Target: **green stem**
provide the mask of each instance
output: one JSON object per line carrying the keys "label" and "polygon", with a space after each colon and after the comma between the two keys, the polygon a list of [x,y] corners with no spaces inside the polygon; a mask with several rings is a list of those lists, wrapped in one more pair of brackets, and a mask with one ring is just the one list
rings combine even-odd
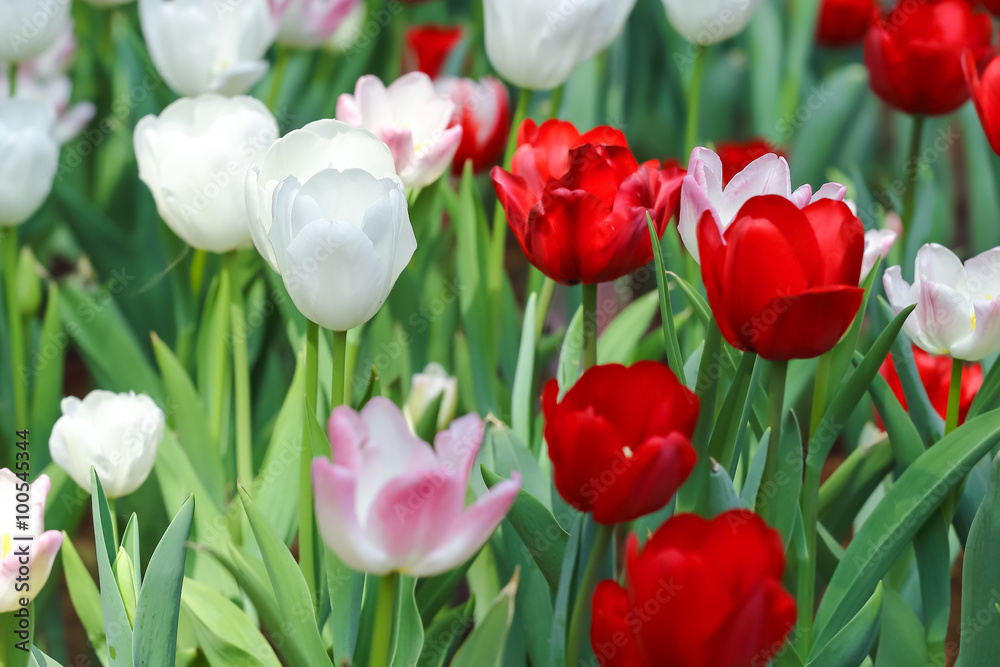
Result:
{"label": "green stem", "polygon": [[242,289],[243,283],[236,252],[230,252],[223,257],[223,261],[229,265],[230,279],[230,327],[233,357],[235,400],[236,432],[236,461],[238,479],[247,486],[253,478],[252,439],[252,412],[248,353]]}
{"label": "green stem", "polygon": [[908,235],[915,213],[915,206],[916,186],[919,175],[920,154],[922,135],[925,122],[924,115],[913,115],[913,124],[911,133],[908,157],[904,167],[904,190],[902,196],[902,207],[901,218],[903,237],[897,245],[902,246]]}
{"label": "green stem", "polygon": [[599,570],[607,552],[614,532],[614,526],[598,524],[594,543],[583,576],[572,611],[567,638],[566,655],[565,665],[572,666],[580,664],[579,657],[579,646],[584,637],[589,618],[589,609]]}
{"label": "green stem", "polygon": [[108,504],[110,521],[112,532],[113,542],[116,549],[120,544],[120,540],[118,530],[118,524],[116,508],[116,498],[106,498]]}
{"label": "green stem", "polygon": [[283,47],[277,46],[276,60],[273,71],[272,78],[265,102],[266,106],[274,112],[277,111],[276,106],[279,99],[285,72],[286,72],[292,53],[290,49]]}
{"label": "green stem", "polygon": [[[215,380],[209,406],[209,425],[213,439],[218,442],[220,452],[226,452],[226,444],[223,437],[224,430],[223,423],[227,416],[225,409],[225,393],[228,369],[228,338],[231,326],[228,320],[231,309],[220,308],[209,314],[207,307],[210,302],[206,301],[206,308],[203,318],[213,315],[218,315],[216,338],[211,358],[215,364],[210,376]],[[216,297],[217,304],[225,304],[231,292],[231,285],[234,279],[230,272],[231,267],[229,262],[223,261],[220,266]]]}
{"label": "green stem", "polygon": [[692,72],[687,91],[687,113],[685,137],[686,155],[690,155],[691,151],[697,146],[701,90],[701,86],[706,55],[706,48],[701,45],[696,45]]}
{"label": "green stem", "polygon": [[821,471],[807,464],[805,471],[800,503],[806,540],[806,564],[804,568],[800,567],[798,578],[797,593],[798,622],[796,628],[796,647],[799,655],[808,655],[811,648],[813,617],[815,598],[817,523]]}
{"label": "green stem", "polygon": [[205,251],[198,249],[194,249],[193,254],[190,272],[191,286],[191,291],[197,302],[201,292],[203,281],[207,255]]}
{"label": "green stem", "polygon": [[953,359],[952,364],[945,427],[945,435],[949,434],[957,428],[959,419],[961,391],[963,368],[963,361],[959,359]]}
{"label": "green stem", "polygon": [[562,105],[564,94],[564,85],[561,85],[553,90],[550,99],[550,105],[548,119],[557,119]]}
{"label": "green stem", "polygon": [[[311,476],[312,452],[310,430],[310,420],[315,418],[315,414],[308,412],[304,416],[300,463],[299,498],[299,565],[307,584],[314,607],[318,605],[314,553],[314,524]],[[311,321],[307,322],[305,363],[306,367],[306,383],[305,390],[307,411],[315,409],[317,399],[319,326]]]}
{"label": "green stem", "polygon": [[17,73],[17,64],[12,62],[8,67],[8,72],[9,98],[13,99],[15,94]]}
{"label": "green stem", "polygon": [[27,385],[21,378],[25,356],[24,328],[20,308],[17,281],[18,249],[18,230],[16,226],[3,228],[3,238],[4,254],[3,261],[11,355],[11,364],[14,394],[16,425],[18,429],[29,428],[28,420]]}
{"label": "green stem", "polygon": [[555,281],[548,277],[545,277],[539,296],[536,312],[536,326],[535,337],[536,343],[540,339],[551,303],[555,287]]}
{"label": "green stem", "polygon": [[396,592],[398,585],[398,575],[394,572],[381,577],[379,584],[375,624],[372,635],[372,644],[370,654],[370,667],[388,667],[391,641]]}
{"label": "green stem", "polygon": [[832,353],[827,352],[819,357],[817,368],[814,380],[814,386],[809,435],[809,441],[811,441],[813,435],[818,427],[821,420],[826,409],[828,390],[829,378],[832,362]]}
{"label": "green stem", "polygon": [[583,372],[597,364],[597,284],[583,284],[582,289],[583,297],[582,301],[583,311]]}
{"label": "green stem", "polygon": [[341,332],[333,331],[333,364],[331,392],[331,411],[339,406],[345,404],[347,396],[346,383],[346,367],[347,333],[346,331]]}
{"label": "green stem", "polygon": [[[765,466],[761,483],[761,489],[776,488],[776,480],[779,464],[779,453],[781,438],[781,428],[788,361],[771,361],[768,418],[768,424],[770,431]],[[770,525],[774,509],[772,498],[765,494],[758,494],[756,510]]]}

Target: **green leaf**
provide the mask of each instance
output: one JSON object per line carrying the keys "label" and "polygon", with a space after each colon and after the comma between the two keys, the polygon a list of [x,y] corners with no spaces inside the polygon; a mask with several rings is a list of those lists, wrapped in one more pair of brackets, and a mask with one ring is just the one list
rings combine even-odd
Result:
{"label": "green leaf", "polygon": [[709,324],[704,347],[700,361],[695,390],[700,402],[700,412],[692,440],[692,445],[697,453],[698,459],[694,468],[688,479],[676,494],[676,505],[678,513],[692,511],[699,514],[707,513],[710,501],[708,483],[710,465],[708,449],[714,418],[718,383],[721,373],[720,351],[722,347],[721,333],[714,321]]}
{"label": "green leaf", "polygon": [[[558,590],[560,575],[569,536],[560,526],[550,510],[537,499],[522,488],[519,492],[506,518],[510,521],[525,547],[554,592]],[[487,487],[491,488],[503,479],[482,465],[481,472]]]}
{"label": "green leaf", "polygon": [[840,667],[844,665],[861,665],[877,639],[880,629],[882,609],[882,582],[879,581],[872,596],[850,622],[827,644],[819,651],[814,649],[815,657],[807,663],[807,667]]}
{"label": "green leaf", "polygon": [[578,379],[581,371],[583,337],[582,334],[583,320],[582,305],[576,311],[567,328],[560,353],[556,376],[560,389],[560,400]]}
{"label": "green leaf", "polygon": [[75,611],[85,629],[87,637],[102,665],[107,665],[108,661],[106,640],[102,620],[101,594],[75,548],[69,536],[63,531],[64,539],[61,550],[68,592]]}
{"label": "green leaf", "polygon": [[267,640],[243,611],[229,600],[211,588],[191,579],[185,579],[181,599],[183,611],[194,632],[199,648],[212,667],[228,667],[232,665],[251,667],[280,667],[281,664]]}
{"label": "green leaf", "polygon": [[532,408],[535,398],[532,388],[535,362],[535,317],[537,306],[537,294],[531,293],[526,304],[521,335],[521,342],[512,394],[512,409],[511,424],[514,432],[520,440],[530,446],[532,442]]}
{"label": "green leaf", "polygon": [[91,471],[91,487],[93,518],[105,635],[108,646],[109,662],[110,667],[131,667],[133,663],[133,631],[116,580],[112,563],[112,557],[115,553],[115,546],[109,506],[101,484],[96,472],[92,466]]}
{"label": "green leaf", "polygon": [[[48,288],[48,299],[37,349],[29,357],[28,374],[35,376],[31,402],[31,434],[36,442],[48,442],[53,424],[61,414],[60,404],[62,396],[64,362],[67,345],[62,330],[58,306],[60,298],[57,284],[51,281]],[[33,466],[41,466],[42,461],[33,460]],[[48,453],[45,451],[43,461],[48,461]],[[36,450],[35,457],[39,456]]]}
{"label": "green leaf", "polygon": [[139,532],[138,520],[137,516],[134,512],[127,523],[121,539],[121,546],[125,551],[133,564],[133,578],[138,587],[142,584]]}
{"label": "green leaf", "polygon": [[994,362],[987,373],[980,388],[976,394],[967,414],[966,420],[971,419],[987,411],[1000,407],[1000,363]]}
{"label": "green leaf", "polygon": [[895,462],[892,449],[887,437],[883,436],[876,441],[858,448],[847,457],[821,486],[819,493],[818,519],[835,537],[844,538],[851,527],[854,519],[874,490],[892,469]]}
{"label": "green leaf", "polygon": [[119,591],[123,601],[130,625],[134,629],[135,613],[139,590],[138,583],[135,578],[135,565],[131,558],[124,548],[119,548],[115,561],[112,566],[115,573]]}
{"label": "green leaf", "polygon": [[756,365],[757,355],[751,352],[746,352],[742,356],[734,378],[727,391],[709,441],[708,453],[727,470],[735,454],[737,439],[742,428],[745,434],[745,425],[748,414],[747,408],[748,402],[752,400],[750,395],[753,373]]}
{"label": "green leaf", "polygon": [[632,354],[649,328],[659,306],[658,296],[657,292],[650,292],[634,301],[612,319],[600,336],[597,343],[597,358],[599,364],[609,364],[614,363],[625,364],[629,362]]}
{"label": "green leaf", "polygon": [[[44,653],[35,646],[32,646],[30,659],[28,663],[29,667],[62,667],[62,665]],[[14,665],[10,665],[10,667],[14,667]]]}
{"label": "green leaf", "polygon": [[650,215],[647,210],[647,223],[654,255],[654,264],[657,280],[657,289],[659,300],[662,330],[664,339],[668,364],[682,384],[686,385],[683,359],[677,336],[663,256],[661,241],[653,225]]}
{"label": "green leaf", "polygon": [[876,667],[910,667],[926,664],[927,652],[924,627],[919,619],[898,593],[890,588],[883,588],[883,606],[881,628],[877,651]]}
{"label": "green leaf", "polygon": [[764,499],[763,507],[772,504],[769,514],[774,528],[779,531],[787,548],[791,541],[793,524],[799,510],[798,501],[802,487],[803,457],[801,431],[794,411],[789,410],[785,417],[781,435],[781,440],[778,456],[778,467],[774,480],[775,488],[765,487],[758,492],[757,502],[759,508]]}
{"label": "green leaf", "polygon": [[210,495],[204,487],[185,451],[177,441],[172,432],[166,430],[158,450],[154,471],[163,496],[165,507],[168,513],[176,513],[190,495],[204,499],[195,505],[195,531],[200,541],[217,547],[224,546],[226,535],[225,527],[226,521],[220,510],[210,499]]}
{"label": "green leaf", "polygon": [[424,641],[424,634],[423,625],[415,598],[416,578],[398,574],[399,578],[395,603],[395,612],[393,616],[393,640],[394,648],[391,652],[391,667],[415,667],[419,661]]}
{"label": "green leaf", "polygon": [[752,458],[746,479],[740,493],[741,504],[745,507],[750,508],[754,507],[763,475],[770,438],[770,429],[768,428],[760,440]]}
{"label": "green leaf", "polygon": [[472,599],[463,605],[450,610],[442,615],[434,621],[425,633],[424,643],[417,667],[444,667],[445,662],[457,644],[473,624],[473,613],[474,603]]}
{"label": "green leaf", "polygon": [[992,462],[990,478],[986,494],[972,524],[967,541],[963,565],[961,611],[961,650],[958,665],[962,667],[989,667],[996,664],[997,657],[1000,653],[1000,611],[995,607],[1000,600],[1000,572],[997,567],[1000,557],[1000,456]]}
{"label": "green leaf", "polygon": [[231,353],[227,345],[230,328],[230,276],[228,271],[221,271],[213,280],[203,307],[197,342],[197,385],[205,410],[208,426],[216,444],[216,451],[224,451],[228,440],[228,422],[225,406],[218,399],[227,395],[231,380],[230,365]]}
{"label": "green leaf", "polygon": [[144,581],[138,597],[133,642],[133,660],[136,665],[172,667],[176,651],[177,631],[188,539],[190,535],[194,514],[195,501],[192,495],[183,505],[166,530],[150,559]]}
{"label": "green leaf", "polygon": [[444,397],[444,393],[440,393],[426,405],[424,411],[419,420],[414,426],[414,433],[422,440],[432,444],[438,431],[438,421],[440,410]]}
{"label": "green leaf", "polygon": [[580,555],[584,521],[583,515],[575,514],[561,569],[559,585],[553,607],[553,623],[551,635],[551,659],[549,664],[556,666],[564,665],[565,661],[566,636],[569,618],[569,607],[577,574],[577,565]]}
{"label": "green leaf", "polygon": [[514,577],[500,592],[498,597],[491,606],[485,616],[458,650],[450,667],[496,667],[501,664],[506,641],[513,619],[515,606],[514,601],[518,583],[518,573],[515,571]]}
{"label": "green leaf", "polygon": [[331,628],[335,660],[335,664],[339,664],[354,655],[359,629],[359,623],[365,587],[366,577],[365,573],[352,571],[327,546],[324,555],[324,562],[326,570],[326,582],[331,608],[328,622]]}
{"label": "green leaf", "polygon": [[666,274],[676,281],[678,285],[689,301],[695,314],[704,326],[708,326],[713,320],[710,307],[705,299],[693,285],[677,274],[666,270]]}
{"label": "green leaf", "polygon": [[728,474],[717,462],[713,460],[710,476],[711,515],[715,516],[731,509],[740,507],[740,499],[733,487],[733,483]]}

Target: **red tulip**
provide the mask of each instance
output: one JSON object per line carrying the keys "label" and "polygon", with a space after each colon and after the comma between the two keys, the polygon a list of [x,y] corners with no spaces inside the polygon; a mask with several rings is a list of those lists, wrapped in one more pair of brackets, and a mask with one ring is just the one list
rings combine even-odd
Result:
{"label": "red tulip", "polygon": [[996,16],[1000,16],[1000,0],[969,0],[973,6],[980,6]]}
{"label": "red tulip", "polygon": [[432,78],[437,78],[451,53],[464,36],[461,27],[427,24],[408,28],[406,32],[403,71],[422,71]]}
{"label": "red tulip", "polygon": [[690,442],[698,416],[699,399],[680,383],[669,368],[657,362],[644,361],[627,368],[616,364],[591,367],[559,402],[559,384],[551,379],[543,391],[542,406],[546,421],[544,434],[553,468],[555,486],[566,502],[583,512],[592,512],[596,522],[608,525],[632,520],[663,508],[693,469],[697,456]]}
{"label": "red tulip", "polygon": [[[916,368],[933,408],[942,418],[946,417],[951,374],[952,358],[948,356],[934,356],[914,345],[912,349]],[[966,363],[963,368],[959,405],[959,425],[964,422],[973,401],[983,382],[983,371],[980,363]],[[890,354],[880,367],[880,372],[905,410],[908,407],[894,363]],[[881,420],[876,412],[876,422],[882,427]]]}
{"label": "red tulip", "polygon": [[529,119],[521,125],[510,173],[496,166],[491,173],[494,187],[514,233],[530,262],[546,275],[563,284],[596,283],[615,280],[648,263],[653,257],[646,219],[648,210],[658,234],[662,235],[670,218],[677,213],[684,170],[673,160],[662,165],[655,159],[638,165],[621,131],[603,125],[581,135],[571,123],[552,119],[539,126]]}
{"label": "red tulip", "polygon": [[996,153],[1000,154],[1000,58],[994,58],[989,62],[980,78],[975,58],[971,51],[966,51],[963,55],[963,68],[970,93],[988,141]]}
{"label": "red tulip", "polygon": [[860,41],[865,35],[869,26],[875,5],[875,0],[821,0],[820,11],[817,28],[817,41],[826,46],[835,47],[850,46]]}
{"label": "red tulip", "polygon": [[780,583],[785,564],[781,537],[758,516],[747,510],[731,510],[709,521],[693,514],[680,514],[668,520],[651,536],[640,553],[636,536],[631,534],[626,549],[627,588],[610,579],[598,583],[592,602],[591,644],[601,667],[756,667],[765,665],[780,650],[796,619],[796,604]]}
{"label": "red tulip", "polygon": [[715,151],[722,163],[723,177],[723,188],[734,177],[757,159],[768,154],[774,154],[784,157],[784,153],[771,145],[766,139],[754,138],[745,142],[720,142],[717,146]]}
{"label": "red tulip", "polygon": [[701,258],[701,272],[710,305],[723,337],[737,348],[756,352],[769,361],[816,357],[832,348],[850,326],[862,301],[863,290],[858,287],[864,249],[864,230],[862,224],[845,203],[823,198],[799,210],[792,202],[778,195],[751,197],[723,233],[709,211],[698,223],[698,242]]}
{"label": "red tulip", "polygon": [[970,96],[963,74],[961,60],[964,50],[971,50],[976,62],[982,64],[992,55],[992,22],[987,14],[974,14],[967,0],[937,0],[933,2],[901,2],[884,18],[880,16],[874,20],[865,37],[865,58],[873,91],[888,104],[906,113],[936,115],[949,113],[960,107]]}
{"label": "red tulip", "polygon": [[509,98],[507,87],[494,77],[486,77],[479,82],[466,78],[442,77],[435,82],[436,91],[448,95],[457,105],[451,126],[459,125],[463,128],[462,139],[452,163],[452,170],[455,175],[460,175],[467,160],[472,160],[474,171],[478,173],[495,164],[505,149],[511,122]]}

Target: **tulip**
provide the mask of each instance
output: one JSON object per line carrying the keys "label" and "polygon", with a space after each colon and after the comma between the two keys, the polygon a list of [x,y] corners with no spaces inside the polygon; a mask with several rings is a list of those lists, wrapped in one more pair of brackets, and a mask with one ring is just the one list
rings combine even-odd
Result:
{"label": "tulip", "polygon": [[354,95],[343,93],[337,100],[337,119],[352,126],[370,130],[391,149],[397,173],[406,187],[419,188],[431,184],[444,173],[455,154],[461,141],[462,131],[461,126],[450,126],[456,106],[447,96],[437,93],[430,78],[422,72],[412,72],[401,77],[386,88],[378,77],[366,74],[357,81]]}
{"label": "tulip", "polygon": [[365,20],[368,15],[367,6],[362,2],[355,7],[341,23],[323,45],[324,50],[336,54],[346,52],[354,46],[365,27]]}
{"label": "tulip", "polygon": [[[934,409],[942,419],[946,418],[952,369],[952,358],[945,356],[934,356],[913,345],[913,356],[915,365],[922,384]],[[971,405],[983,383],[983,372],[981,363],[966,363],[963,367],[959,396],[959,416],[958,425],[964,423]],[[882,365],[880,371],[904,409],[907,409],[907,402],[891,355],[888,355]],[[876,413],[876,419],[881,427],[881,420]]]}
{"label": "tulip", "polygon": [[726,185],[738,174],[759,158],[772,153],[784,159],[785,155],[776,149],[765,139],[755,138],[745,142],[722,142],[717,145],[715,150],[722,164],[722,186]]}
{"label": "tulip", "polygon": [[970,96],[962,68],[962,53],[968,49],[972,51],[975,62],[982,65],[994,52],[991,44],[992,22],[987,14],[974,14],[967,0],[939,0],[935,2],[900,3],[884,18],[880,16],[871,25],[865,39],[865,59],[873,91],[890,106],[909,114],[942,115],[958,109]]}
{"label": "tulip", "polygon": [[879,257],[886,259],[897,238],[897,233],[889,229],[878,229],[865,231],[862,266],[860,274],[862,281],[872,269]]}
{"label": "tulip", "polygon": [[1000,16],[1000,0],[979,0],[975,3],[981,6],[995,16]]}
{"label": "tulip", "polygon": [[152,192],[159,214],[170,228],[189,245],[200,250],[222,253],[251,246],[251,239],[247,219],[245,185],[247,171],[261,160],[278,136],[277,123],[264,104],[254,98],[243,96],[227,98],[212,93],[193,98],[182,98],[172,103],[158,116],[149,115],[139,120],[134,133],[134,143],[140,178]]}
{"label": "tulip", "polygon": [[[33,600],[47,582],[54,560],[63,542],[63,534],[57,530],[44,531],[44,511],[51,484],[49,477],[43,473],[30,485],[9,469],[4,468],[0,470],[0,614],[17,611],[22,608],[21,599]],[[28,576],[27,587],[16,588],[15,583],[26,583],[20,579],[22,568],[27,568]],[[28,556],[19,555],[18,550],[27,546]],[[13,641],[10,637],[4,641]]]}
{"label": "tulip", "polygon": [[673,667],[753,667],[765,665],[777,654],[796,621],[796,603],[781,585],[785,562],[781,537],[758,516],[745,510],[731,510],[709,520],[690,514],[680,514],[668,520],[651,536],[640,552],[635,534],[629,537],[625,554],[626,588],[611,580],[600,581],[592,600],[591,645],[601,667],[639,667],[669,665]]}
{"label": "tulip", "polygon": [[0,63],[15,63],[34,58],[48,50],[59,38],[69,20],[71,4],[69,0],[0,0],[0,26],[3,26],[3,33],[0,37]]}
{"label": "tulip", "polygon": [[108,499],[129,495],[140,487],[151,472],[163,434],[165,419],[164,413],[149,396],[132,392],[119,394],[102,390],[94,390],[81,400],[75,397],[64,398],[61,403],[62,416],[54,423],[49,443],[52,460],[66,471],[69,476],[88,492],[91,488],[90,469],[95,468]]}
{"label": "tulip", "polygon": [[863,291],[859,286],[865,234],[862,224],[845,203],[826,199],[815,202],[801,209],[782,196],[770,195],[751,198],[740,210],[734,222],[723,230],[708,211],[698,224],[698,242],[702,252],[701,273],[711,308],[723,336],[736,348],[755,352],[767,360],[785,361],[791,359],[817,357],[832,348],[851,325],[860,306]]}
{"label": "tulip", "polygon": [[455,420],[449,429],[436,435],[433,447],[412,434],[401,411],[386,398],[374,397],[359,414],[345,405],[335,409],[328,428],[334,461],[319,457],[313,460],[312,471],[316,518],[323,540],[349,568],[382,575],[395,571],[414,577],[428,577],[454,569],[476,554],[494,531],[511,506],[520,488],[520,475],[515,472],[512,480],[502,481],[468,507],[465,503],[469,477],[483,437],[483,423],[475,413]]}
{"label": "tulip", "polygon": [[142,31],[151,59],[165,82],[178,94],[191,97],[210,92],[230,96],[244,93],[266,73],[268,65],[263,56],[276,35],[267,0],[231,0],[218,4],[194,0],[139,0],[139,12]]}
{"label": "tulip", "polygon": [[628,368],[615,364],[591,367],[560,399],[557,380],[550,380],[543,390],[542,407],[545,417],[544,434],[553,468],[555,486],[565,501],[582,512],[591,512],[598,523],[609,525],[629,521],[663,508],[692,471],[697,457],[690,441],[698,417],[699,399],[680,383],[669,368],[657,362],[641,361]]}
{"label": "tulip", "polygon": [[863,39],[871,22],[872,12],[876,9],[874,0],[821,0],[817,29],[817,41],[824,46],[833,47],[841,47],[854,45]]}
{"label": "tulip", "polygon": [[295,305],[310,320],[333,331],[344,331],[364,323],[377,312],[415,251],[416,241],[409,219],[405,191],[396,174],[390,150],[371,133],[334,120],[321,120],[289,133],[272,145],[259,167],[251,168],[247,175],[246,192],[252,240],[260,253],[280,275]]}
{"label": "tulip", "polygon": [[0,107],[0,166],[0,226],[10,226],[22,224],[41,206],[51,190],[58,163],[59,148],[52,135],[55,123],[55,111],[52,105],[24,99],[13,99]]}
{"label": "tulip", "polygon": [[933,243],[922,246],[917,254],[913,285],[902,279],[900,266],[889,267],[884,274],[884,286],[889,303],[897,313],[907,306],[917,304],[903,326],[903,330],[917,346],[930,353],[970,361],[980,360],[1000,350],[1000,247],[989,250],[963,263],[948,248]]}
{"label": "tulip", "polygon": [[457,406],[457,379],[449,376],[447,372],[440,364],[430,363],[425,367],[424,371],[413,375],[410,394],[404,409],[404,413],[410,426],[415,426],[423,420],[426,412],[440,396],[441,401],[439,406],[436,424],[437,431],[444,430],[449,425],[455,414]]}
{"label": "tulip", "polygon": [[668,19],[675,30],[688,41],[703,46],[719,43],[741,32],[749,22],[762,0],[702,0],[695,2],[688,0],[663,0]]}
{"label": "tulip", "polygon": [[993,58],[986,66],[981,79],[979,74],[976,59],[971,51],[966,51],[963,55],[962,65],[969,91],[986,136],[995,153],[1000,154],[1000,58]]}
{"label": "tulip", "polygon": [[621,131],[603,125],[581,135],[571,123],[552,119],[537,127],[530,119],[521,124],[510,173],[496,166],[491,173],[494,187],[512,229],[530,262],[546,275],[562,284],[592,284],[615,280],[647,264],[653,257],[647,224],[647,211],[660,237],[672,216],[676,213],[684,171],[673,161],[661,165],[656,159],[638,165]]}
{"label": "tulip", "polygon": [[272,16],[279,24],[276,41],[280,45],[302,49],[312,49],[321,45],[329,39],[362,3],[361,0],[270,0]]}
{"label": "tulip", "polygon": [[486,77],[479,82],[466,78],[443,77],[435,81],[435,88],[439,93],[447,95],[455,104],[456,108],[451,124],[462,127],[462,139],[452,161],[452,173],[457,176],[461,174],[466,162],[471,160],[474,173],[478,173],[496,164],[504,152],[511,123],[510,104],[507,89],[500,81],[492,77]]}
{"label": "tulip", "polygon": [[405,48],[403,58],[404,71],[419,71],[423,72],[432,78],[437,78],[449,57],[463,37],[463,30],[456,26],[441,26],[433,24],[427,24],[408,28],[405,37]]}
{"label": "tulip", "polygon": [[517,86],[530,89],[552,89],[562,85],[577,66],[607,48],[619,36],[636,0],[579,0],[568,3],[563,0],[483,0],[485,41],[487,55],[492,66],[504,79]]}
{"label": "tulip", "polygon": [[744,204],[753,197],[764,195],[777,195],[790,200],[800,209],[813,202],[823,199],[843,200],[847,189],[839,183],[826,183],[814,194],[808,183],[792,191],[789,166],[784,157],[771,153],[759,157],[727,181],[724,163],[719,155],[707,148],[699,147],[692,151],[681,193],[678,228],[682,241],[696,262],[700,262],[697,232],[699,221],[706,212],[710,212],[722,232],[730,225]]}

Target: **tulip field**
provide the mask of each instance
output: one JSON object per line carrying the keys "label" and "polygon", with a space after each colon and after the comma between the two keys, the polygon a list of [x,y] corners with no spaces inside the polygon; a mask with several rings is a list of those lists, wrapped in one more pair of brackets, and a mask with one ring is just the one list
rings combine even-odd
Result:
{"label": "tulip field", "polygon": [[1000,667],[1000,0],[0,0],[0,667]]}

